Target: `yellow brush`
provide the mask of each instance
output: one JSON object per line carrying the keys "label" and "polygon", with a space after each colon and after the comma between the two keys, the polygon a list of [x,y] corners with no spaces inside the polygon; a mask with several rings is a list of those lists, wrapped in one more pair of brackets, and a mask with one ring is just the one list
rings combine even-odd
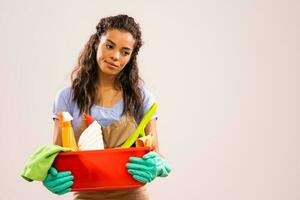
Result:
{"label": "yellow brush", "polygon": [[153,104],[147,112],[141,121],[136,130],[133,134],[128,137],[128,138],[121,147],[126,148],[130,148],[135,142],[138,138],[139,136],[143,137],[145,136],[145,132],[144,130],[146,126],[151,119],[151,118],[155,112],[158,106],[157,103],[153,103]]}

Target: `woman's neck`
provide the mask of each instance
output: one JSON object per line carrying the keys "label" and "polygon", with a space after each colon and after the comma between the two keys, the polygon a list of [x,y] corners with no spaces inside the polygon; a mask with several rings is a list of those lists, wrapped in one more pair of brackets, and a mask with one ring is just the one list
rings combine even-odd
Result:
{"label": "woman's neck", "polygon": [[115,82],[116,76],[111,75],[107,75],[100,72],[99,75],[100,79],[99,77],[98,88],[101,89],[116,89],[115,84]]}
{"label": "woman's neck", "polygon": [[122,90],[115,86],[115,77],[117,76],[109,76],[102,74],[101,75],[99,79],[97,92],[95,102],[98,105],[106,107],[111,107],[122,98]]}

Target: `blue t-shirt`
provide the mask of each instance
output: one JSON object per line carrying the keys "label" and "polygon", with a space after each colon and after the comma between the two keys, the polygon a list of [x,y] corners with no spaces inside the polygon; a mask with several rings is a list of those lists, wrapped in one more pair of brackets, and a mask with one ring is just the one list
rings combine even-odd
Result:
{"label": "blue t-shirt", "polygon": [[[80,124],[82,120],[82,116],[80,115],[80,111],[75,101],[73,101],[73,96],[71,87],[66,87],[58,92],[55,99],[53,106],[53,119],[59,119],[58,114],[60,112],[69,112],[73,118],[72,123],[74,129],[76,135]],[[104,107],[94,104],[91,108],[90,115],[103,126],[106,127],[115,121],[119,121],[123,117],[122,114],[124,106],[123,98],[116,103],[116,104],[111,107]],[[154,102],[156,102],[152,94],[143,86],[141,89],[144,100],[143,104],[144,104],[143,110],[145,115]],[[157,112],[151,117],[157,119]]]}

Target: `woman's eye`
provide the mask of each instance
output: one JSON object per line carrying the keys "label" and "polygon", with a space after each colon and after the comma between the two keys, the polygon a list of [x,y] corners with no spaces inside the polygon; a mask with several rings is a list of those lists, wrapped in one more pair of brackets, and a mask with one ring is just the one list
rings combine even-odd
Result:
{"label": "woman's eye", "polygon": [[106,44],[106,48],[108,49],[112,49],[114,47],[112,45],[108,44]]}
{"label": "woman's eye", "polygon": [[125,56],[129,55],[130,53],[126,51],[124,51],[121,53]]}

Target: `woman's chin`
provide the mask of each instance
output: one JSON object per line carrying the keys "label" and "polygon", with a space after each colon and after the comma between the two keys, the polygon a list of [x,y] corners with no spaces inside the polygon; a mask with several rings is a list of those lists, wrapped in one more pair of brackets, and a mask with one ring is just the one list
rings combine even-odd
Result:
{"label": "woman's chin", "polygon": [[116,76],[119,72],[117,70],[105,69],[101,71],[103,72],[103,74],[110,76]]}

